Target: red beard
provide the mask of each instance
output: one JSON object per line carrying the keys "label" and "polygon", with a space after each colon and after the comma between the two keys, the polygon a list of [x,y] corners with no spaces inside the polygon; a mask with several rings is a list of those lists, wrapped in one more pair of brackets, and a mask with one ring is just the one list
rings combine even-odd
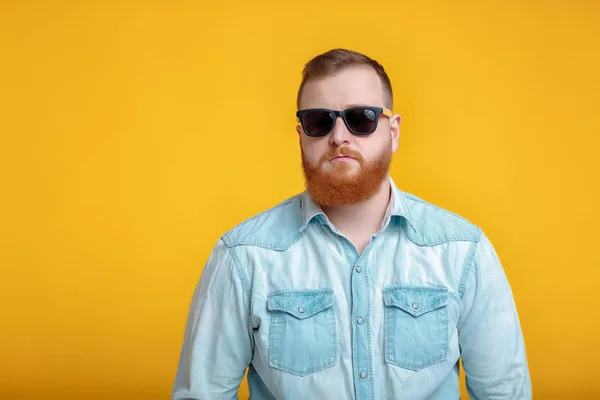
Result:
{"label": "red beard", "polygon": [[[306,187],[313,200],[322,206],[338,206],[363,202],[375,195],[380,188],[383,181],[388,174],[392,156],[391,143],[373,161],[365,162],[360,154],[345,147],[340,147],[330,150],[321,157],[316,167],[308,164],[303,149],[302,152],[302,164],[305,177]],[[332,169],[327,172],[323,172],[323,164],[332,158],[341,155],[352,157],[361,164],[359,170],[353,174],[348,173],[354,167],[346,163],[334,164]]]}

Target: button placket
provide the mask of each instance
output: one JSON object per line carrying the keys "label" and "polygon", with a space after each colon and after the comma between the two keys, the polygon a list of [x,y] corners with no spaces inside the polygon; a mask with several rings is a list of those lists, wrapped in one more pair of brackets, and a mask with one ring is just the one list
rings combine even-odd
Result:
{"label": "button placket", "polygon": [[368,399],[372,398],[373,386],[373,381],[369,377],[368,371],[370,370],[371,358],[372,356],[369,320],[370,285],[368,278],[368,261],[363,261],[368,259],[368,250],[365,251],[364,257],[351,260],[354,272],[351,272],[353,306],[352,304],[353,338],[353,349],[355,352],[355,364],[353,365],[355,386],[356,399]]}

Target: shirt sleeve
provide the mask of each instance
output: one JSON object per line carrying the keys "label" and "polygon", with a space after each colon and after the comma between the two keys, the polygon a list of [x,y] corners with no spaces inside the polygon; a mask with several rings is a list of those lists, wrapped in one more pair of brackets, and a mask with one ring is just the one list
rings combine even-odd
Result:
{"label": "shirt sleeve", "polygon": [[480,241],[473,244],[466,261],[466,265],[459,291],[462,298],[462,308],[458,326],[460,350],[466,377],[466,386],[472,400],[512,400],[531,399],[532,394],[523,336],[511,288],[494,248],[486,236],[482,232]]}
{"label": "shirt sleeve", "polygon": [[173,400],[193,399],[198,400],[228,400],[237,399],[237,392],[251,359],[253,342],[249,322],[249,290],[234,253],[220,240],[214,248],[206,264],[200,280],[195,290],[189,311],[181,353],[171,398]]}

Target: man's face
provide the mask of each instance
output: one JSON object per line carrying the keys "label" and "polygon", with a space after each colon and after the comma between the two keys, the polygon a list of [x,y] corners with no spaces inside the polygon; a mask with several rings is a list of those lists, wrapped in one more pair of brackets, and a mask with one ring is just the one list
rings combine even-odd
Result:
{"label": "man's face", "polygon": [[[310,137],[304,134],[301,125],[297,128],[300,138],[303,167],[308,191],[316,202],[324,206],[334,206],[359,203],[372,197],[379,189],[384,179],[387,179],[392,154],[398,150],[399,127],[400,117],[396,114],[389,118],[380,116],[376,132],[366,136],[353,135],[346,127],[342,119],[338,117],[332,131],[324,137]],[[309,81],[305,84],[300,101],[300,109],[323,108],[340,111],[355,106],[370,106],[385,107],[384,101],[385,97],[381,82],[375,71],[365,66],[349,67],[331,76]]]}

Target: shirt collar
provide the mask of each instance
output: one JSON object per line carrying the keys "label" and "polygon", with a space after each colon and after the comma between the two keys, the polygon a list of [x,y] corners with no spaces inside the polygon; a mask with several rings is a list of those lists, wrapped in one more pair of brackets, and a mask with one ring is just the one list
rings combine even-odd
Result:
{"label": "shirt collar", "polygon": [[[386,213],[381,225],[380,230],[383,230],[389,223],[393,217],[399,217],[407,221],[408,225],[414,230],[415,230],[409,210],[403,193],[396,186],[392,178],[390,176],[391,194],[390,201],[386,210]],[[321,207],[313,200],[306,190],[302,193],[302,200],[301,204],[302,210],[302,225],[300,228],[300,232],[302,232],[314,218],[322,218],[323,222],[327,221],[327,218]]]}

